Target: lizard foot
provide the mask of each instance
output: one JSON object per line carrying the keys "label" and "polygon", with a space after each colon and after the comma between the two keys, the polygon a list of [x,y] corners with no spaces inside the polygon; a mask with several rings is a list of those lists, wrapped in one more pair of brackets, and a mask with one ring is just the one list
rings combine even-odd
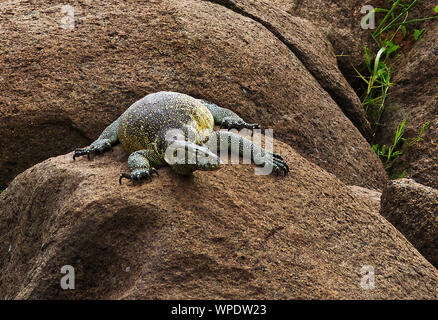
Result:
{"label": "lizard foot", "polygon": [[275,158],[273,159],[274,165],[274,172],[276,172],[277,176],[279,176],[279,172],[284,172],[284,176],[287,176],[290,170],[288,164],[283,160],[277,159],[279,158]]}
{"label": "lizard foot", "polygon": [[226,118],[222,121],[221,126],[222,128],[231,129],[235,128],[238,129],[248,128],[249,129],[258,129],[260,128],[259,124],[249,124],[242,120],[238,120],[231,118]]}
{"label": "lizard foot", "polygon": [[272,166],[273,172],[278,176],[279,176],[281,172],[284,176],[287,176],[290,170],[288,165],[279,154],[277,154],[273,153],[273,158],[263,165],[265,166],[268,164]]}
{"label": "lizard foot", "polygon": [[279,154],[277,153],[271,153],[273,157],[273,158],[284,161],[283,157]]}
{"label": "lizard foot", "polygon": [[87,155],[88,159],[90,159],[90,155],[93,154],[102,154],[106,151],[109,150],[113,151],[111,144],[111,142],[107,139],[103,139],[105,140],[100,140],[86,148],[81,148],[75,149],[73,157],[73,161],[75,158],[80,156]]}
{"label": "lizard foot", "polygon": [[132,181],[134,185],[136,180],[140,182],[144,179],[148,180],[152,180],[152,177],[154,173],[158,176],[159,176],[158,172],[155,168],[151,168],[149,169],[143,169],[135,170],[130,173],[122,173],[119,178],[119,183],[122,184],[122,179],[125,178],[131,180],[133,180]]}

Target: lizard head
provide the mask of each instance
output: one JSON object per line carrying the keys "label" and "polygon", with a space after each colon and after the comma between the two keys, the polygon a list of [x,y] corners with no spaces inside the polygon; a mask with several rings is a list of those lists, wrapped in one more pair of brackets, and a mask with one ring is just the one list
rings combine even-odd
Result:
{"label": "lizard head", "polygon": [[164,158],[166,161],[177,174],[188,175],[197,170],[208,171],[213,171],[219,169],[224,165],[218,156],[205,147],[199,146],[193,143],[185,141],[174,141],[169,146],[166,151]]}

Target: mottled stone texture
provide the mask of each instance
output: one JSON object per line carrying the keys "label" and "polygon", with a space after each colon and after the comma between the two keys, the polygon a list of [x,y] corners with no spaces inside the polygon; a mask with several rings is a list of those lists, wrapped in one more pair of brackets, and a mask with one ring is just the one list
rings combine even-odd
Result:
{"label": "mottled stone texture", "polygon": [[236,10],[221,2],[186,0],[178,1],[162,0],[140,2],[106,1],[72,1],[68,3],[75,8],[75,25],[72,30],[60,28],[62,1],[9,1],[1,6],[0,102],[0,188],[4,188],[16,174],[45,159],[86,145],[98,137],[102,130],[113,121],[134,102],[149,93],[165,90],[177,91],[208,100],[234,111],[249,122],[258,123],[265,128],[273,128],[276,138],[292,146],[303,156],[334,174],[346,183],[380,189],[386,184],[386,172],[360,132],[366,135],[368,126],[357,98],[337,67],[335,54],[339,54],[321,32],[308,21],[288,14],[280,7],[266,5],[266,1],[242,2],[246,6]]}
{"label": "mottled stone texture", "polygon": [[[392,5],[392,1],[384,0],[346,0],[342,1],[328,0],[270,0],[271,3],[295,17],[300,17],[312,22],[326,37],[333,47],[338,59],[339,68],[347,79],[356,89],[359,88],[362,80],[358,78],[353,66],[364,72],[366,71],[364,48],[365,44],[369,51],[376,53],[378,48],[371,35],[374,30],[365,30],[361,28],[361,21],[365,14],[361,12],[362,7],[371,5],[375,8],[384,8],[389,9]],[[437,4],[432,1],[418,1],[415,7],[412,8],[409,13],[409,19],[427,17],[435,14],[434,8]],[[398,43],[404,52],[408,51],[412,46],[414,39],[412,35],[415,28],[422,28],[423,24],[412,24],[407,26],[409,36]],[[377,26],[386,13],[376,13],[376,22]],[[250,1],[259,4],[259,0]],[[427,28],[428,22],[423,26]],[[398,36],[396,40],[400,40]]]}
{"label": "mottled stone texture", "polygon": [[385,189],[382,196],[381,210],[381,214],[397,228],[431,263],[438,267],[438,190],[420,184],[410,179],[403,179],[401,180],[391,181]]}
{"label": "mottled stone texture", "polygon": [[[284,178],[272,176],[254,176],[254,166],[232,165],[215,172],[196,172],[192,178],[181,178],[166,168],[160,169],[160,176],[141,186],[118,185],[118,174],[127,169],[127,155],[120,146],[110,153],[90,161],[85,158],[73,162],[72,153],[47,160],[21,173],[0,196],[0,297],[11,299],[107,298],[114,299],[397,299],[438,299],[438,271],[389,223],[377,211],[357,197],[336,177],[306,160],[285,144],[275,141],[275,151],[281,153],[291,165],[290,175]],[[69,264],[76,269],[76,289],[64,291],[60,288],[60,267]],[[375,290],[364,290],[361,286],[361,267],[371,265],[375,271]]]}
{"label": "mottled stone texture", "polygon": [[407,117],[407,123],[404,138],[409,141],[416,138],[425,123],[429,121],[430,127],[424,136],[424,141],[414,144],[393,164],[393,173],[398,174],[406,170],[407,176],[420,183],[438,189],[438,91],[437,87],[438,81],[438,66],[437,62],[438,50],[438,22],[433,24],[427,27],[423,40],[418,41],[408,54],[403,56],[395,62],[393,69],[395,86],[391,89],[385,112],[382,121],[384,125],[379,133],[381,143],[389,144],[393,141],[397,126]]}

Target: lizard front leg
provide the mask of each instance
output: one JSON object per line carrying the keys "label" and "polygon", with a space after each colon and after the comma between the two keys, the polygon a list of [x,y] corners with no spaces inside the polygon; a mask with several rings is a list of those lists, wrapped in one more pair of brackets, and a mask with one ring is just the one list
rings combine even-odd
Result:
{"label": "lizard front leg", "polygon": [[268,151],[249,140],[235,133],[226,131],[215,131],[210,135],[209,139],[205,145],[211,150],[220,150],[233,151],[233,144],[235,143],[238,148],[240,156],[251,155],[251,161],[255,161],[257,165],[265,167],[270,167],[277,176],[281,173],[285,176],[289,173],[289,167],[288,165],[281,155]]}
{"label": "lizard front leg", "polygon": [[159,176],[157,169],[151,166],[151,163],[158,168],[164,166],[164,164],[153,150],[140,150],[131,154],[128,159],[128,166],[130,170],[130,173],[122,173],[119,178],[119,182],[121,185],[123,177],[124,178],[134,181],[132,182],[139,181],[146,179],[151,180],[154,173]]}
{"label": "lizard front leg", "polygon": [[95,154],[102,154],[108,150],[112,150],[112,146],[118,143],[118,137],[117,133],[119,121],[119,118],[106,128],[102,133],[97,140],[92,143],[89,147],[83,148],[78,148],[74,150],[73,160],[80,156],[87,155],[88,159],[90,159],[90,155]]}

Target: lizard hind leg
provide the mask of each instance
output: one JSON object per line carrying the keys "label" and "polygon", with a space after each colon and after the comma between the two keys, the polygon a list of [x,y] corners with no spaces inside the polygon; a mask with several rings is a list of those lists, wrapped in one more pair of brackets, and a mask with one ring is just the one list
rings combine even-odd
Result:
{"label": "lizard hind leg", "polygon": [[119,178],[119,182],[121,185],[123,177],[124,178],[131,180],[135,183],[135,181],[141,181],[145,179],[151,180],[154,173],[159,176],[157,169],[151,166],[151,164],[158,168],[163,166],[163,164],[157,155],[153,150],[140,150],[131,154],[128,159],[128,166],[130,170],[130,173],[121,173]]}
{"label": "lizard hind leg", "polygon": [[247,128],[250,129],[258,129],[260,128],[258,124],[250,124],[245,121],[235,113],[228,109],[220,107],[215,104],[201,99],[200,102],[210,111],[213,116],[215,124],[219,125],[223,128],[230,129],[234,128],[239,129]]}
{"label": "lizard hind leg", "polygon": [[266,173],[275,173],[277,176],[281,174],[285,176],[289,173],[289,167],[288,165],[281,155],[268,151],[249,140],[235,133],[226,131],[215,131],[210,136],[210,138],[206,145],[210,150],[224,150],[228,152],[234,152],[233,147],[237,147],[239,154],[239,156],[250,156],[252,161],[254,161],[258,165],[268,169]]}

